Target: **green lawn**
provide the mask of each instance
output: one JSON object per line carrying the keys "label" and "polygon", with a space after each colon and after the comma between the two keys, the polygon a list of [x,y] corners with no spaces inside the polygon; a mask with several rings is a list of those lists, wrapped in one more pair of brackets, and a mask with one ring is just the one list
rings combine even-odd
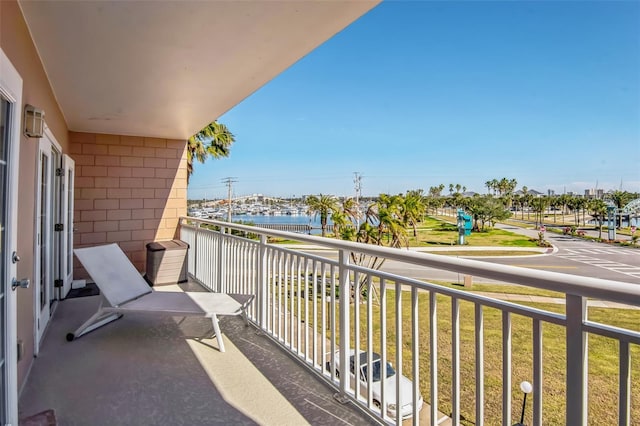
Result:
{"label": "green lawn", "polygon": [[[450,245],[457,244],[458,238],[458,230],[455,223],[449,222],[452,218],[442,218],[426,217],[420,225],[418,229],[417,237],[413,237],[413,230],[408,229],[409,241],[409,246],[427,246]],[[490,229],[487,227],[484,232],[472,232],[471,235],[465,237],[467,246],[489,246],[512,247],[536,247],[536,242],[531,240],[527,237],[504,230],[494,229]]]}
{"label": "green lawn", "polygon": [[[455,223],[447,222],[452,218],[444,217],[434,217],[426,216],[417,228],[417,237],[413,237],[413,228],[407,228],[408,245],[412,247],[449,246],[458,244],[458,231]],[[511,232],[503,230],[487,228],[484,232],[472,232],[470,236],[465,236],[466,246],[472,246],[479,247],[483,246],[500,247],[537,247],[536,242],[531,240],[527,237]],[[519,252],[506,250],[500,253],[492,252],[467,252],[463,248],[457,253],[441,253],[451,255],[481,256],[500,255],[516,255],[537,254],[537,252]],[[271,237],[269,243],[294,244],[301,242]],[[327,238],[335,238],[330,233]]]}

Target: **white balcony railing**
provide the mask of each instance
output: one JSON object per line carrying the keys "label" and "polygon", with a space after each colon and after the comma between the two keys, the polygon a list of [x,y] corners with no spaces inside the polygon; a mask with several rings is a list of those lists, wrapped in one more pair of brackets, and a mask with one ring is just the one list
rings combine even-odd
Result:
{"label": "white balcony railing", "polygon": [[[418,424],[418,401],[422,393],[431,425],[437,425],[443,410],[455,425],[468,420],[477,425],[496,424],[510,425],[520,419],[521,397],[516,381],[527,380],[533,383],[532,425],[559,423],[582,425],[595,422],[588,411],[590,400],[605,399],[606,420],[595,421],[628,425],[640,421],[632,407],[640,403],[633,394],[640,386],[632,381],[631,353],[640,353],[640,332],[588,320],[587,299],[598,299],[640,307],[640,287],[634,284],[501,265],[478,261],[368,245],[208,220],[181,218],[180,238],[190,244],[189,274],[214,292],[256,294],[256,300],[250,312],[251,321],[267,335],[293,354],[312,371],[337,388],[339,397],[352,402],[382,422],[402,424],[402,420],[387,401],[408,401],[414,424]],[[564,293],[566,303],[563,313],[516,304],[368,268],[354,263],[352,256],[370,256]],[[382,381],[379,396],[361,382],[353,383],[349,374],[337,374],[332,354],[338,354],[336,361],[340,366],[350,365],[350,350],[365,353],[365,362],[371,364],[373,351],[380,353],[382,366],[391,361],[397,372],[395,379],[405,374],[413,383],[410,394],[392,381]],[[589,389],[589,356],[600,357],[587,346],[590,338],[603,339],[617,356],[617,374],[612,375],[611,393],[598,380],[595,389]],[[267,235],[330,249],[321,256],[268,243]],[[544,330],[559,326],[566,338],[548,341]],[[354,371],[360,371],[361,358],[353,357]],[[551,389],[549,378],[562,382],[560,387]],[[373,381],[370,367],[364,380]],[[472,322],[473,328],[460,326]]]}

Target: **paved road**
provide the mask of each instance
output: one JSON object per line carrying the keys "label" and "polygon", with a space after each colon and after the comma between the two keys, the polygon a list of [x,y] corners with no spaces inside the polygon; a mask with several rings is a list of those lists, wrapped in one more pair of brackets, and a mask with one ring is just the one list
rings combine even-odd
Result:
{"label": "paved road", "polygon": [[[640,249],[631,248],[589,241],[569,236],[547,233],[545,238],[558,249],[553,255],[537,256],[526,258],[510,258],[490,259],[492,262],[547,270],[640,284]],[[537,235],[537,231],[527,230],[507,225],[499,225],[503,229],[527,235]]]}
{"label": "paved road", "polygon": [[[475,259],[491,262],[528,268],[558,272],[632,283],[640,285],[640,249],[623,247],[601,243],[593,242],[569,236],[547,232],[545,237],[555,248],[554,252],[549,254],[502,257],[491,257],[483,256]],[[464,277],[460,274],[387,260],[381,270],[412,278],[424,280],[445,281],[463,283]],[[497,224],[498,228],[536,238],[539,232],[509,225]],[[481,277],[474,277],[474,282],[497,282]],[[335,253],[324,252],[327,257],[336,258]],[[453,249],[460,250],[459,246]]]}
{"label": "paved road", "polygon": [[[490,262],[523,267],[626,282],[640,284],[640,249],[622,247],[601,243],[592,242],[559,234],[548,233],[545,237],[557,250],[551,254],[528,256],[500,257],[479,257],[478,259]],[[389,272],[414,278],[457,282],[462,283],[464,278],[459,274],[390,261],[386,261],[382,269]],[[497,225],[499,228],[537,238],[537,231],[524,229],[509,225]],[[474,282],[495,282],[477,276]]]}

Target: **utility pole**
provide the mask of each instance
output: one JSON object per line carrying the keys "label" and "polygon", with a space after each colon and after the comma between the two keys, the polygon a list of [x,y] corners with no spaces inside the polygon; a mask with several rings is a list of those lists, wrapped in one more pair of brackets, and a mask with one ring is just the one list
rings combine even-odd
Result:
{"label": "utility pole", "polygon": [[359,232],[360,220],[360,207],[359,202],[361,191],[361,181],[362,175],[358,172],[354,172],[354,186],[356,197],[356,232]]}
{"label": "utility pole", "polygon": [[238,181],[233,178],[234,177],[228,177],[222,180],[222,182],[226,184],[228,189],[228,215],[227,220],[230,224],[232,221],[232,184]]}

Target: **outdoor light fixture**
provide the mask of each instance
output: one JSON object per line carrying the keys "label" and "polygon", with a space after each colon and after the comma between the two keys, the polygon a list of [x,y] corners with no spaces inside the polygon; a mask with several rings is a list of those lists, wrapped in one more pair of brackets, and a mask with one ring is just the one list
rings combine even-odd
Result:
{"label": "outdoor light fixture", "polygon": [[524,420],[525,410],[526,404],[527,394],[531,393],[533,389],[531,383],[527,381],[522,381],[520,384],[520,389],[524,392],[524,396],[521,415],[520,422],[513,426],[524,426]]}
{"label": "outdoor light fixture", "polygon": [[44,133],[44,118],[45,114],[43,110],[27,104],[24,110],[24,132],[25,136],[33,138],[42,138]]}

